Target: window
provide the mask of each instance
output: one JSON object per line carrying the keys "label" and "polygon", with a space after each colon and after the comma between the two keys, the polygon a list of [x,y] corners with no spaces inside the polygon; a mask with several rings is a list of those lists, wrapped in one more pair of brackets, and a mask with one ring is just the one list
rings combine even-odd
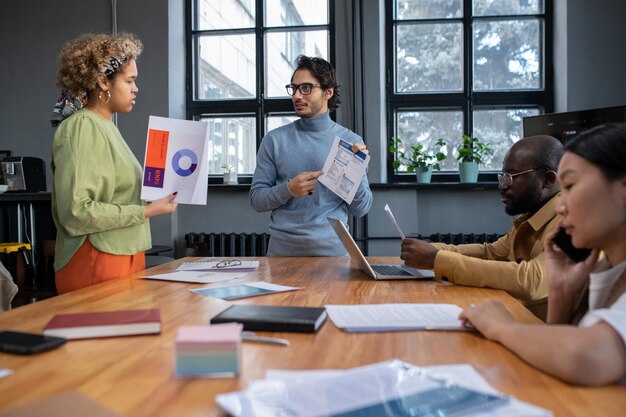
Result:
{"label": "window", "polygon": [[[481,169],[490,172],[499,171],[505,154],[511,145],[522,137],[522,118],[553,111],[553,99],[551,63],[551,1],[529,0],[491,1],[487,0],[386,0],[388,146],[392,137],[399,137],[406,152],[413,145],[421,144],[431,150],[440,137],[448,143],[444,150],[448,157],[442,164],[442,171],[435,180],[444,181],[456,181],[457,164],[455,151],[464,133],[478,138],[494,148],[494,154]],[[405,166],[400,165],[396,171],[393,167],[394,155],[387,154],[388,181],[407,181],[408,174]]]}
{"label": "window", "polygon": [[294,69],[294,60],[301,54],[320,57],[332,61],[332,0],[186,0],[187,40],[187,114],[189,119],[206,121],[209,125],[209,175],[222,176],[222,164],[231,165],[245,183],[253,173],[256,163],[256,154],[261,140],[266,132],[296,119],[291,101],[284,87],[289,82]]}

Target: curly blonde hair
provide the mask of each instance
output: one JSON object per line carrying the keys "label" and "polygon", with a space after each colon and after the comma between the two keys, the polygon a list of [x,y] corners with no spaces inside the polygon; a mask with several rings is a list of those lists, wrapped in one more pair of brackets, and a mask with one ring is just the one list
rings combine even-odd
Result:
{"label": "curly blonde hair", "polygon": [[141,54],[143,46],[140,40],[131,33],[121,33],[116,35],[98,34],[85,34],[65,44],[58,57],[58,64],[57,85],[75,97],[81,97],[87,95],[96,88],[99,77],[104,74],[103,68],[107,67],[110,62],[117,60],[121,67],[113,69],[109,66],[110,71],[105,74],[110,80],[120,68],[130,59],[136,59]]}

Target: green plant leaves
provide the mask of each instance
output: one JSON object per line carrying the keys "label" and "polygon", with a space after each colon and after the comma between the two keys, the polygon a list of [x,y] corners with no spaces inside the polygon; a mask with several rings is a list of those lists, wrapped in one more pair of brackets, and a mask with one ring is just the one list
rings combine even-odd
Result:
{"label": "green plant leaves", "polygon": [[477,138],[467,135],[463,135],[462,141],[461,145],[457,149],[458,153],[457,160],[461,162],[474,162],[480,165],[485,165],[485,161],[484,158],[494,153],[493,149],[487,145],[483,143]]}
{"label": "green plant leaves", "polygon": [[[395,158],[393,162],[394,169],[397,169],[401,165],[407,165],[407,172],[414,173],[416,168],[420,168],[425,169],[429,167],[434,167],[432,169],[441,170],[439,162],[443,161],[448,156],[440,151],[437,152],[429,151],[421,144],[410,146],[410,152],[404,152],[401,148],[402,143],[401,139],[393,137],[395,138],[391,138],[392,143],[389,148],[389,152],[393,154]],[[437,140],[436,145],[440,148],[446,145],[445,141],[441,138]]]}

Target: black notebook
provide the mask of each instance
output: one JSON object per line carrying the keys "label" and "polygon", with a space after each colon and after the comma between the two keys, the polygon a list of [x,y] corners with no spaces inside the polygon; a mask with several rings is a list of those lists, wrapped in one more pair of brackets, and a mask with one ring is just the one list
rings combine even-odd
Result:
{"label": "black notebook", "polygon": [[325,309],[321,307],[266,306],[256,305],[233,305],[210,320],[210,323],[218,323],[237,322],[243,324],[244,330],[259,331],[275,331],[315,333],[325,320],[327,315]]}

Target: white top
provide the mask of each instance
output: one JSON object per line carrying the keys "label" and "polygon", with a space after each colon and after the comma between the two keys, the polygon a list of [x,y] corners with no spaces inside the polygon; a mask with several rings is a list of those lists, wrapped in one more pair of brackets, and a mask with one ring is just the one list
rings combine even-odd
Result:
{"label": "white top", "polygon": [[[608,308],[597,308],[604,305],[609,295],[610,290],[626,268],[626,260],[616,266],[610,269],[590,274],[589,297],[590,311],[584,316],[579,325],[581,327],[590,327],[601,321],[603,321],[610,325],[620,336],[626,345],[626,293],[622,294],[619,299]],[[626,376],[621,380],[622,384],[626,385]]]}

